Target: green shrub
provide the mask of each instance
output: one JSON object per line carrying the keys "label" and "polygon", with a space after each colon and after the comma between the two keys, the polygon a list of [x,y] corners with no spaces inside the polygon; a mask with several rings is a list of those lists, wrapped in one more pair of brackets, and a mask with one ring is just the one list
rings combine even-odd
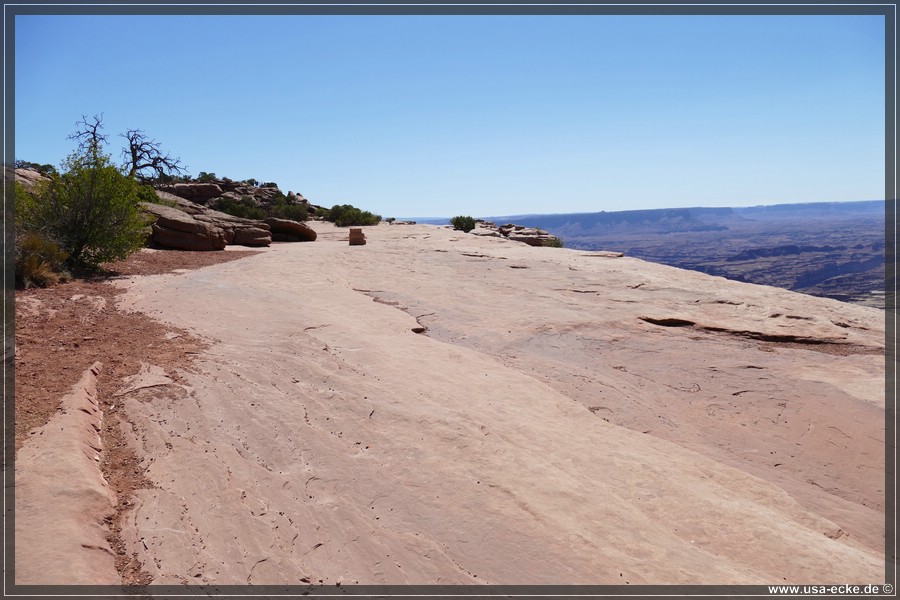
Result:
{"label": "green shrub", "polygon": [[272,203],[267,208],[269,216],[296,221],[306,221],[309,217],[308,205],[297,202],[296,195],[291,194],[285,196],[279,192],[273,199]]}
{"label": "green shrub", "polygon": [[149,234],[148,218],[139,208],[140,195],[139,184],[120,173],[97,145],[72,153],[63,164],[65,173],[45,184],[40,184],[34,189],[35,201],[26,206],[20,223],[23,231],[33,231],[46,239],[55,240],[68,255],[67,265],[76,269],[95,269],[105,262],[122,259],[144,245]]}
{"label": "green shrub", "polygon": [[14,183],[14,220],[16,231],[24,231],[34,220],[34,216],[37,206],[36,198],[42,189],[46,187],[46,183],[40,181],[31,193],[24,187],[17,183]]}
{"label": "green shrub", "polygon": [[203,183],[215,181],[217,179],[215,173],[209,173],[201,171],[197,177],[197,181]]}
{"label": "green shrub", "polygon": [[542,245],[549,247],[562,248],[564,247],[564,243],[562,239],[557,237],[546,240]]}
{"label": "green shrub", "polygon": [[324,211],[322,216],[325,220],[333,222],[336,226],[364,226],[377,225],[381,220],[381,215],[375,215],[368,211],[362,211],[354,206],[345,204],[346,205],[334,205],[330,210]]}
{"label": "green shrub", "polygon": [[17,288],[44,287],[70,280],[71,276],[65,270],[63,266],[68,257],[67,253],[60,249],[58,245],[31,231],[17,236],[16,242],[15,283]]}
{"label": "green shrub", "polygon": [[263,219],[267,216],[266,211],[256,205],[251,196],[244,195],[239,201],[229,197],[220,197],[211,205],[214,209],[237,217],[251,219]]}
{"label": "green shrub", "polygon": [[467,233],[468,232],[475,228],[475,220],[470,216],[456,216],[451,219],[451,224],[455,230],[460,230]]}
{"label": "green shrub", "polygon": [[53,177],[59,175],[57,170],[52,164],[42,164],[21,160],[15,160],[15,168],[21,168],[34,170],[48,177]]}
{"label": "green shrub", "polygon": [[139,185],[137,192],[138,196],[140,202],[144,202],[168,206],[173,208],[178,206],[177,202],[170,200],[165,200],[160,197],[152,186],[148,185]]}
{"label": "green shrub", "polygon": [[287,204],[285,205],[275,205],[271,207],[269,216],[301,222],[309,219],[309,213],[307,207],[299,204]]}

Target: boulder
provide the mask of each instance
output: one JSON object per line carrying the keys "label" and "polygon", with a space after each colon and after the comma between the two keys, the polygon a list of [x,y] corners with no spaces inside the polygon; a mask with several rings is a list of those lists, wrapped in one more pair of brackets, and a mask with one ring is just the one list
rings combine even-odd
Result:
{"label": "boulder", "polygon": [[50,178],[35,170],[21,168],[17,168],[15,171],[15,182],[20,185],[28,191],[31,192],[38,183],[43,182],[49,182]]}
{"label": "boulder", "polygon": [[532,228],[524,228],[520,230],[515,230],[506,235],[507,239],[525,243],[531,246],[539,246],[550,245],[545,243],[551,237],[548,233],[538,229]]}
{"label": "boulder", "polygon": [[531,246],[550,246],[559,247],[561,243],[560,239],[541,229],[528,227],[510,223],[497,227],[491,222],[478,220],[476,223],[476,228],[471,231],[472,235],[487,237],[501,237],[515,241],[525,243]]}
{"label": "boulder", "polygon": [[272,217],[264,219],[265,223],[269,225],[272,233],[272,239],[278,241],[315,241],[317,238],[317,233],[307,225],[300,222]]}
{"label": "boulder", "polygon": [[358,245],[366,245],[366,239],[364,234],[361,228],[351,228],[349,235],[349,245],[353,246]]}
{"label": "boulder", "polygon": [[148,213],[156,217],[155,221],[152,226],[152,240],[159,246],[173,249],[206,251],[223,249],[227,244],[225,233],[221,229],[210,224],[199,221],[189,214],[171,207],[152,203],[141,203],[141,207]]}
{"label": "boulder", "polygon": [[233,230],[233,234],[232,243],[236,245],[255,246],[266,246],[270,245],[272,238],[270,230],[261,226],[257,227],[239,226]]}
{"label": "boulder", "polygon": [[155,244],[164,248],[181,250],[202,251],[222,250],[227,245],[225,237],[221,230],[210,228],[208,235],[203,235],[164,228],[155,223],[152,227],[152,239]]}
{"label": "boulder", "polygon": [[142,209],[147,212],[156,217],[155,223],[162,228],[194,234],[201,234],[205,232],[209,229],[208,225],[199,221],[189,214],[176,208],[160,204],[150,203],[141,203]]}
{"label": "boulder", "polygon": [[190,183],[179,183],[162,186],[158,190],[170,193],[185,199],[204,204],[211,199],[222,195],[223,191],[219,184],[213,183],[205,183],[194,182]]}
{"label": "boulder", "polygon": [[481,237],[504,237],[493,223],[481,221],[476,221],[476,225],[474,229],[469,232],[470,234]]}
{"label": "boulder", "polygon": [[[268,225],[261,221],[241,218],[213,210],[167,192],[158,190],[157,195],[162,201],[175,206],[169,206],[160,204],[142,203],[144,210],[156,217],[153,239],[160,246],[177,249],[198,250],[212,250],[221,249],[230,244],[253,246],[268,246],[271,242],[271,233]],[[173,234],[180,231],[182,235]],[[196,239],[188,241],[192,237]]]}

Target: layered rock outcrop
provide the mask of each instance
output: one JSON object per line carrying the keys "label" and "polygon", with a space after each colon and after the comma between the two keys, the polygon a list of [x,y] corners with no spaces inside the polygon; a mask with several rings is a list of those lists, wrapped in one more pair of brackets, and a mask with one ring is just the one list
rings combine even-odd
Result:
{"label": "layered rock outcrop", "polygon": [[268,224],[261,221],[240,218],[213,210],[172,194],[159,190],[157,194],[166,204],[142,203],[142,209],[157,218],[152,226],[152,238],[155,243],[166,248],[189,250],[219,250],[230,244],[252,246],[268,246],[272,240],[271,230]]}
{"label": "layered rock outcrop", "polygon": [[476,223],[476,227],[471,233],[478,236],[487,237],[499,237],[521,242],[533,246],[544,246],[559,247],[563,244],[559,238],[539,228],[527,227],[510,223],[498,227],[493,222],[478,220]]}
{"label": "layered rock outcrop", "polygon": [[263,220],[271,229],[273,241],[315,241],[317,238],[317,233],[305,223],[272,217],[269,217]]}
{"label": "layered rock outcrop", "polygon": [[223,195],[223,190],[217,183],[212,183],[190,182],[191,183],[179,183],[162,186],[158,189],[163,192],[169,193],[196,203],[205,204],[211,199]]}
{"label": "layered rock outcrop", "polygon": [[49,182],[50,179],[36,170],[20,168],[15,168],[15,182],[29,191],[33,190],[36,185],[41,182]]}
{"label": "layered rock outcrop", "polygon": [[[227,178],[221,178],[208,181],[197,181],[181,182],[160,186],[157,190],[175,195],[205,206],[213,205],[220,198],[239,201],[248,197],[255,206],[264,206],[273,202],[282,192],[275,184],[269,183],[260,186],[244,181],[237,181]],[[293,195],[294,202],[307,208],[319,208],[310,204],[303,194],[288,192],[287,196]]]}
{"label": "layered rock outcrop", "polygon": [[[141,203],[142,209],[151,216],[151,241],[162,248],[201,251],[220,250],[231,244],[257,247],[270,245],[272,241],[316,241],[316,232],[303,223],[286,219],[270,218],[264,220],[246,219],[215,210],[207,206],[213,199],[238,194],[238,198],[248,194],[261,202],[273,199],[280,191],[272,185],[260,187],[224,179],[213,182],[196,182],[178,183],[159,187],[156,191],[161,203]],[[20,168],[15,170],[15,181],[30,192],[40,182],[50,180],[36,170]],[[297,194],[298,202],[308,205],[308,201]]]}

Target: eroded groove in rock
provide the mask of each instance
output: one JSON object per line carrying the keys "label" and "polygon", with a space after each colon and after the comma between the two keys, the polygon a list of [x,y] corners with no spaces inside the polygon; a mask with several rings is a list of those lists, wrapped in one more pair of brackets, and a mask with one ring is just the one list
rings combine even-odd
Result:
{"label": "eroded groove in rock", "polygon": [[690,327],[695,325],[695,322],[684,319],[676,318],[659,318],[647,317],[641,316],[640,319],[646,322],[656,325],[667,327]]}

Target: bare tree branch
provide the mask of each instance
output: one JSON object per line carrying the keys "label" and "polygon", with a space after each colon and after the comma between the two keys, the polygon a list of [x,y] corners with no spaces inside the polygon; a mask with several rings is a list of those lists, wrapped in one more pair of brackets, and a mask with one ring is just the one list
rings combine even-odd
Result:
{"label": "bare tree branch", "polygon": [[91,122],[86,115],[82,115],[81,121],[76,122],[76,131],[67,138],[78,142],[78,148],[80,152],[90,152],[95,158],[99,153],[103,144],[107,142],[109,137],[99,132],[102,128],[102,113],[99,115],[94,115]]}
{"label": "bare tree branch", "polygon": [[164,179],[173,175],[179,175],[186,172],[185,168],[177,157],[172,157],[170,153],[163,154],[159,142],[148,137],[142,130],[130,129],[119,135],[128,141],[128,147],[123,150],[124,167],[129,177],[136,177],[143,181],[158,179]]}

